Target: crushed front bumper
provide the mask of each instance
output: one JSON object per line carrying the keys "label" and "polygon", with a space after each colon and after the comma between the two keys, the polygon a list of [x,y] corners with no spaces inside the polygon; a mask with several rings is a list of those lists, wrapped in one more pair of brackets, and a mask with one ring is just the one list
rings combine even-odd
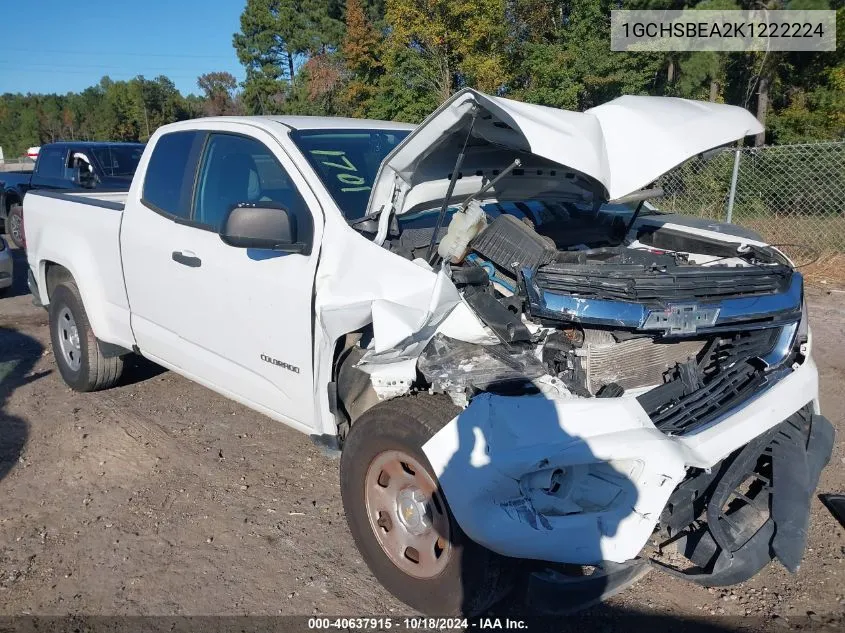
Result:
{"label": "crushed front bumper", "polygon": [[802,559],[807,540],[811,498],[822,470],[830,458],[834,437],[832,424],[808,405],[757,438],[709,471],[698,471],[687,477],[672,495],[660,519],[661,532],[692,565],[682,570],[654,560],[661,569],[707,586],[736,584],[754,576],[775,556],[791,572],[796,572]]}
{"label": "crushed front bumper", "polygon": [[[795,479],[798,484],[773,488],[772,519],[783,523],[786,534],[772,544],[775,552],[793,570],[804,549],[809,500],[832,449],[832,427],[817,411],[818,376],[815,364],[809,360],[742,405],[692,433],[680,436],[668,436],[657,429],[634,397],[578,399],[552,399],[542,395],[513,397],[482,394],[422,447],[439,478],[443,491],[458,522],[470,537],[490,549],[510,557],[586,565],[608,562],[621,563],[635,558],[649,540],[676,490],[699,472],[714,474],[708,494],[712,498],[733,490],[737,471],[726,477],[728,466],[743,457],[750,464],[752,451],[773,451],[785,465],[775,468],[776,475]],[[789,439],[782,437],[784,422],[803,411],[807,413],[803,431],[794,431]],[[725,538],[726,527],[717,525],[719,547],[734,557],[741,538]],[[714,569],[716,549],[707,562],[702,549],[697,559]]]}

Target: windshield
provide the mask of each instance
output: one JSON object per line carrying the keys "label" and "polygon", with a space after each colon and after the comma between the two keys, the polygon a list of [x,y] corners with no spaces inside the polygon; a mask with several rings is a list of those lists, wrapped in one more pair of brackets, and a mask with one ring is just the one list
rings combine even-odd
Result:
{"label": "windshield", "polygon": [[92,152],[101,167],[103,174],[107,176],[126,177],[133,177],[143,152],[144,146],[140,145],[110,145],[94,148]]}
{"label": "windshield", "polygon": [[409,134],[409,130],[357,130],[309,130],[292,132],[291,136],[316,172],[344,215],[349,220],[358,219],[365,214],[372,186],[381,163],[388,154]]}

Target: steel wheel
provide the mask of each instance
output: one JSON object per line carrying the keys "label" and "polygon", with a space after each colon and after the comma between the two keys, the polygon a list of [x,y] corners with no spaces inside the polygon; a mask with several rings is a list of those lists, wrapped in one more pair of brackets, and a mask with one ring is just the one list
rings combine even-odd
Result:
{"label": "steel wheel", "polygon": [[88,392],[111,387],[119,380],[123,366],[123,358],[119,356],[105,357],[100,347],[100,343],[94,334],[91,327],[77,287],[68,274],[66,278],[60,280],[49,294],[49,325],[52,348],[58,370],[66,384],[76,391]]}
{"label": "steel wheel", "polygon": [[363,558],[372,573],[387,590],[414,609],[429,615],[479,615],[508,593],[513,585],[513,563],[469,539],[452,515],[449,505],[422,448],[430,438],[460,412],[447,396],[419,394],[376,403],[353,422],[344,442],[340,468],[340,480],[343,505],[350,531]]}
{"label": "steel wheel", "polygon": [[443,572],[448,563],[451,551],[449,519],[443,502],[439,497],[437,485],[424,467],[413,457],[400,451],[390,450],[378,454],[368,468],[366,476],[365,503],[370,525],[379,544],[393,563],[404,572],[416,578],[431,578]]}
{"label": "steel wheel", "polygon": [[65,306],[60,311],[58,317],[58,329],[60,348],[63,357],[69,368],[73,371],[78,371],[81,365],[82,359],[82,352],[81,348],[78,328],[75,320],[69,308]]}
{"label": "steel wheel", "polygon": [[7,218],[8,222],[8,233],[15,244],[19,246],[24,245],[24,239],[22,218],[19,213],[10,213]]}

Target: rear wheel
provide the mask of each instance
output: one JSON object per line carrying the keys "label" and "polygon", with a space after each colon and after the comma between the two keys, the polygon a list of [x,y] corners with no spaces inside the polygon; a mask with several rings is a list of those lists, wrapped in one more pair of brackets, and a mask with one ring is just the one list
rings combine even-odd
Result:
{"label": "rear wheel", "polygon": [[23,210],[21,204],[12,204],[9,209],[6,221],[7,225],[6,229],[11,241],[19,248],[25,249],[25,240],[23,224]]}
{"label": "rear wheel", "polygon": [[373,406],[353,424],[345,442],[341,459],[341,493],[350,530],[367,565],[384,587],[403,602],[424,613],[473,616],[481,613],[503,597],[510,588],[511,562],[470,540],[462,531],[455,520],[430,465],[420,447],[459,412],[448,398],[426,395],[400,398]]}
{"label": "rear wheel", "polygon": [[92,331],[76,284],[71,281],[63,281],[51,291],[49,310],[49,321],[53,353],[59,370],[66,384],[75,390],[85,392],[109,388],[117,382],[122,372],[123,361],[121,357],[105,357],[102,353],[97,340]]}

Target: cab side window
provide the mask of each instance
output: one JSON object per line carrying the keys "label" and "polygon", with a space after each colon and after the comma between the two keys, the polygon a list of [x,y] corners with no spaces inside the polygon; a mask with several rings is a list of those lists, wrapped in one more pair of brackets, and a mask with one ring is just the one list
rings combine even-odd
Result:
{"label": "cab side window", "polygon": [[142,202],[154,211],[177,218],[189,219],[190,215],[190,206],[197,161],[206,133],[197,131],[169,132],[157,141],[147,168],[143,187]]}
{"label": "cab side window", "polygon": [[94,172],[93,168],[87,156],[81,152],[71,151],[69,155],[63,178],[71,182],[78,178],[78,184],[85,186],[92,186],[96,184]]}
{"label": "cab side window", "polygon": [[67,148],[52,148],[48,147],[41,150],[38,160],[37,170],[37,174],[40,178],[51,179],[62,179],[64,175],[65,158],[67,153]]}
{"label": "cab side window", "polygon": [[295,217],[298,230],[298,241],[309,242],[313,234],[313,221],[310,210],[283,168],[269,149],[257,140],[242,136],[222,133],[210,133],[200,166],[193,206],[193,222],[218,232],[229,209],[240,204],[257,204],[271,202],[283,206]]}

